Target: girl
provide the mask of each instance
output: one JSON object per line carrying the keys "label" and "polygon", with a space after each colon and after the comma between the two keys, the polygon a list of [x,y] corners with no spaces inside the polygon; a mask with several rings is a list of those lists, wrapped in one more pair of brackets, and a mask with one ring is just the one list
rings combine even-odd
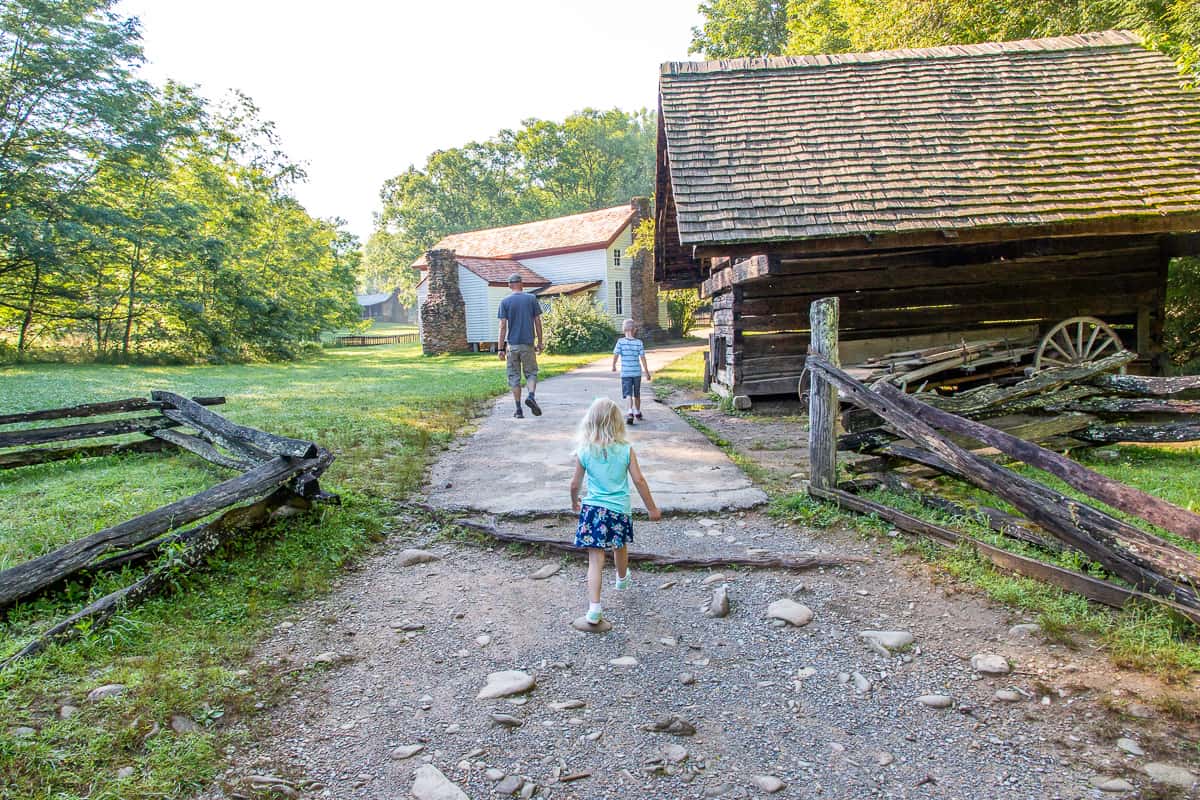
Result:
{"label": "girl", "polygon": [[[604,550],[613,550],[617,576],[615,588],[621,590],[629,588],[632,582],[628,572],[627,544],[633,540],[629,483],[630,477],[647,509],[650,521],[661,519],[661,513],[655,503],[632,448],[626,438],[626,428],[617,404],[606,398],[598,398],[593,402],[578,428],[575,471],[570,485],[572,508],[580,513],[574,546],[588,549],[589,565],[587,580],[589,604],[586,620],[591,625],[598,625],[603,617],[600,600]],[[586,473],[588,494],[580,502],[580,487]]]}

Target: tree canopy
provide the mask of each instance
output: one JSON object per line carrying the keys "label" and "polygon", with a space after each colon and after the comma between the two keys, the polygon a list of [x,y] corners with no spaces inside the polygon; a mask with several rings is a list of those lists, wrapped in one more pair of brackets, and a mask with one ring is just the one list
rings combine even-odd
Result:
{"label": "tree canopy", "polygon": [[138,21],[115,13],[116,0],[9,0],[0,6],[0,283],[0,351],[9,346],[20,356],[42,343],[74,344],[94,356],[126,358],[148,354],[184,359],[229,359],[290,356],[321,332],[358,318],[352,292],[358,246],[334,222],[314,219],[295,200],[290,190],[305,173],[281,152],[274,130],[249,99],[236,93],[220,105],[204,101],[193,89],[173,84],[158,88],[136,78],[142,55]]}
{"label": "tree canopy", "polygon": [[558,122],[530,118],[517,130],[504,129],[485,141],[431,153],[423,167],[412,167],[386,182],[381,191],[382,207],[360,271],[360,284],[372,289],[400,288],[402,297],[411,296],[417,275],[409,266],[420,253],[448,234],[561,216],[628,202],[634,196],[651,194],[654,176],[656,121],[653,112],[585,109]]}
{"label": "tree canopy", "polygon": [[845,52],[974,43],[1063,35],[1115,28],[1133,29],[1142,34],[1150,45],[1170,54],[1193,80],[1200,79],[1200,5],[1193,0],[708,0],[699,6],[705,22],[693,31],[691,50],[711,58],[724,58]]}

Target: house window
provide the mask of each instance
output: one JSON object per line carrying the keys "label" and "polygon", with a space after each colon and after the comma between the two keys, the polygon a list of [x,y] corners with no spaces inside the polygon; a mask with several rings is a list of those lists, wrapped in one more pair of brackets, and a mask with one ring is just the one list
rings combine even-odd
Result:
{"label": "house window", "polygon": [[619,316],[623,314],[623,300],[622,281],[615,281],[614,284],[615,314]]}
{"label": "house window", "polygon": [[613,249],[613,266],[621,266],[621,249]]}

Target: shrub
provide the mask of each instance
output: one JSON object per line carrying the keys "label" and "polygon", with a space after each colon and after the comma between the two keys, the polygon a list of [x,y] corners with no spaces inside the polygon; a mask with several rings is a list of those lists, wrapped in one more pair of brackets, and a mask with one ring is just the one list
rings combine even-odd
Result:
{"label": "shrub", "polygon": [[607,315],[588,296],[567,296],[554,301],[542,317],[544,329],[546,351],[552,354],[569,354],[601,351],[611,349],[618,335]]}
{"label": "shrub", "polygon": [[669,322],[669,329],[672,335],[678,337],[687,336],[695,326],[695,318],[697,310],[702,303],[698,291],[691,289],[664,290],[660,295],[666,299]]}

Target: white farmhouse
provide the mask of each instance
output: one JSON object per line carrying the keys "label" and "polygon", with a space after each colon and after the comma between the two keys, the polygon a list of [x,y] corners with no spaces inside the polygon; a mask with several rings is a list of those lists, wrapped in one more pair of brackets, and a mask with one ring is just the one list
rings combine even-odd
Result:
{"label": "white farmhouse", "polygon": [[[523,274],[525,290],[545,299],[543,306],[561,296],[587,294],[605,311],[618,330],[623,319],[632,318],[644,329],[656,329],[662,325],[651,263],[642,255],[632,259],[627,253],[636,225],[648,215],[648,200],[637,197],[629,204],[536,222],[449,235],[436,244],[432,251],[452,251],[457,265],[458,287],[465,305],[466,339],[472,349],[492,349],[498,334],[497,310],[500,302],[508,292],[507,279],[513,272]],[[419,309],[426,306],[430,282],[426,273],[417,287]],[[424,255],[411,266],[427,273],[429,261]],[[420,324],[425,339],[425,319]]]}

